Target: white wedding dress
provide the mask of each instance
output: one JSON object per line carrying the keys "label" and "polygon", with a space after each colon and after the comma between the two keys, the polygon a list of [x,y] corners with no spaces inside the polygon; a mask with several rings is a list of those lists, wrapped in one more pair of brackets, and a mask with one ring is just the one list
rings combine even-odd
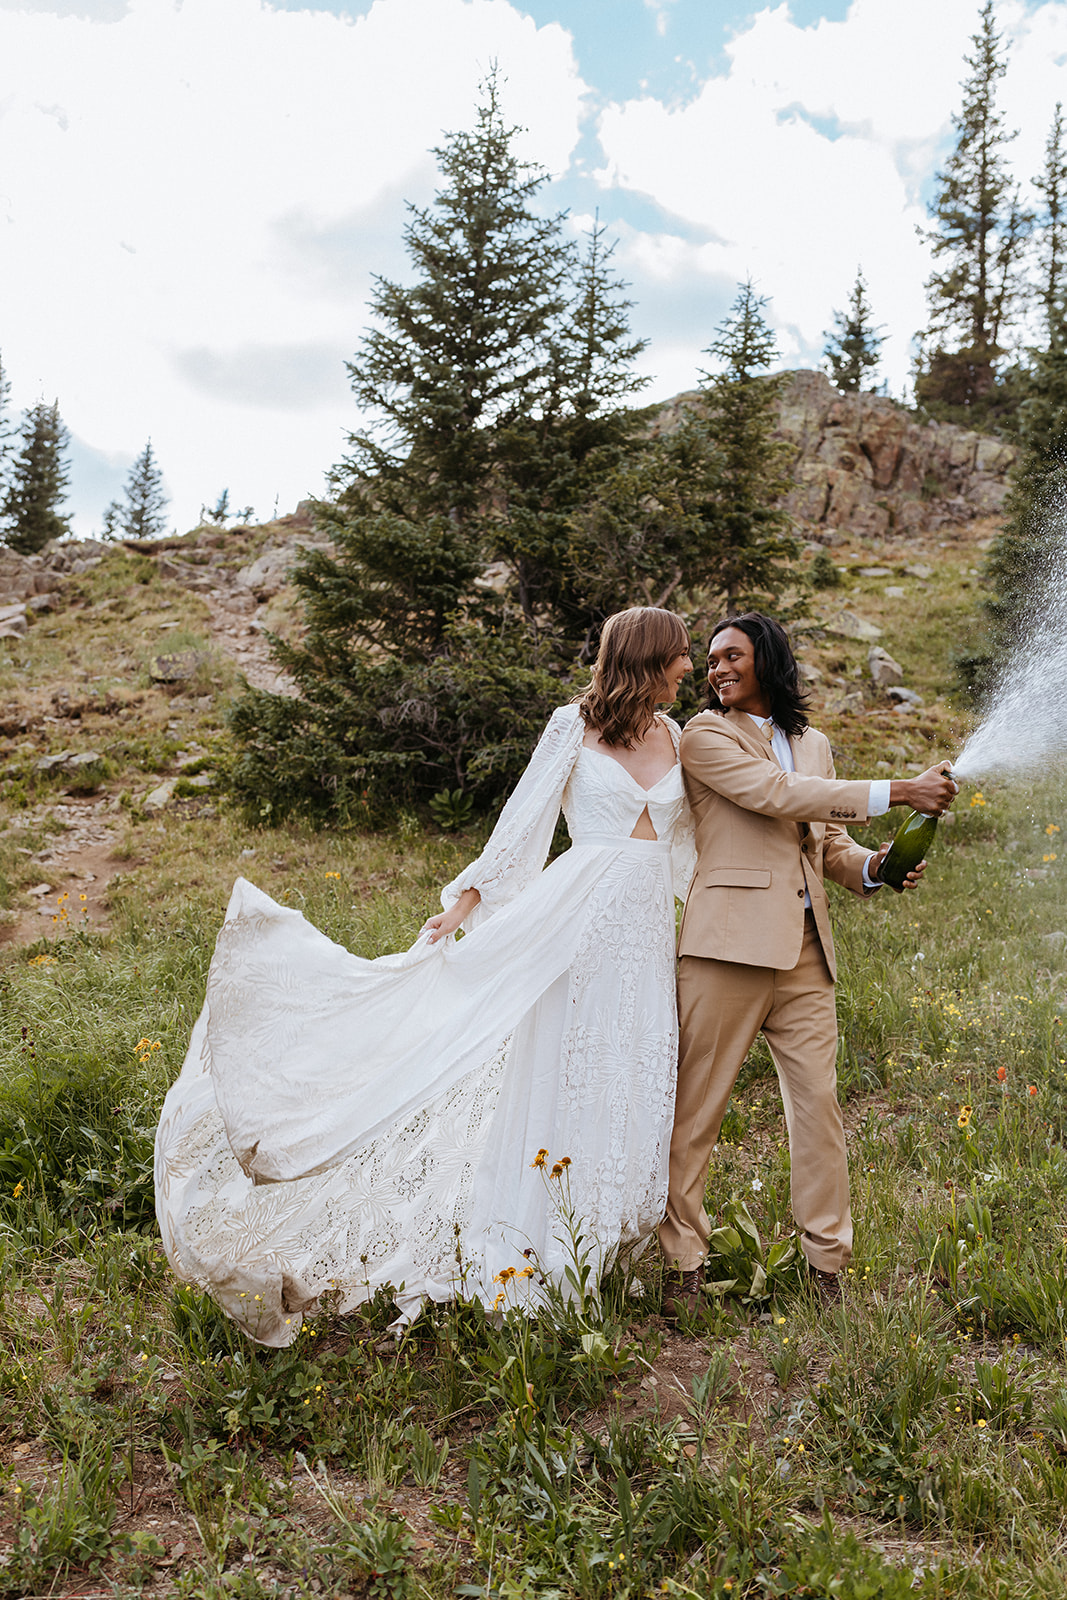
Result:
{"label": "white wedding dress", "polygon": [[[561,1283],[570,1252],[552,1197],[560,1185],[530,1163],[544,1147],[551,1163],[567,1156],[571,1202],[580,1219],[594,1282],[621,1253],[638,1249],[663,1218],[676,1069],[674,898],[686,890],[693,863],[692,829],[678,764],[647,792],[612,756],[583,746],[584,724],[575,706],[555,712],[482,854],[441,895],[447,907],[470,885],[482,893],[464,934],[373,961],[357,958],[241,878],[237,881],[210,966],[205,1002],[181,1074],[166,1097],[156,1137],[156,1204],[164,1248],[177,1277],[208,1290],[253,1339],[287,1346],[327,1291],[344,1312],[389,1284],[405,1319],[424,1302],[463,1295],[494,1304],[502,1269],[535,1263]],[[561,803],[573,847],[544,869]],[[537,1293],[535,1279],[517,1278],[506,1286],[509,1304]],[[629,837],[646,806],[657,841]]]}

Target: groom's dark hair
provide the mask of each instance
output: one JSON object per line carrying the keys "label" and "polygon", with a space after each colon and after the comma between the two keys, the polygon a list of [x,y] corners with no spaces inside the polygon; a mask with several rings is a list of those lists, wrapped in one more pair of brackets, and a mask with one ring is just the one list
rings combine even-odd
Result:
{"label": "groom's dark hair", "polygon": [[[806,713],[808,695],[801,685],[797,662],[784,628],[775,620],[758,612],[750,612],[722,619],[712,631],[711,640],[726,628],[737,628],[752,641],[757,679],[769,698],[773,723],[789,737],[800,735],[810,725]],[[708,708],[722,713],[722,705],[709,682]]]}

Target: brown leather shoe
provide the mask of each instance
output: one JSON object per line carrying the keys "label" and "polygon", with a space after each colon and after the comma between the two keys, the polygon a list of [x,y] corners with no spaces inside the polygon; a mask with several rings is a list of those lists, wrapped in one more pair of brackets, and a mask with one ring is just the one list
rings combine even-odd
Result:
{"label": "brown leather shoe", "polygon": [[823,1271],[810,1266],[810,1275],[821,1309],[828,1310],[839,1307],[843,1303],[844,1291],[840,1273]]}
{"label": "brown leather shoe", "polygon": [[665,1292],[663,1302],[663,1315],[676,1322],[684,1315],[692,1318],[697,1312],[703,1275],[701,1266],[687,1271],[669,1270],[665,1275]]}

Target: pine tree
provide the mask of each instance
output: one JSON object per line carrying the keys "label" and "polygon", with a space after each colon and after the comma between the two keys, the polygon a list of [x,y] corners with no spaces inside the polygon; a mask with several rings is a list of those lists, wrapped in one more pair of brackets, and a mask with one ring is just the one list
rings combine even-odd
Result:
{"label": "pine tree", "polygon": [[[501,428],[494,443],[493,494],[498,513],[492,534],[493,550],[514,571],[516,596],[524,617],[536,636],[544,630],[569,659],[577,643],[587,652],[606,614],[629,603],[634,593],[629,568],[606,559],[602,547],[590,562],[584,512],[636,451],[643,417],[624,403],[647,381],[634,372],[634,363],[647,344],[631,335],[626,287],[610,268],[614,245],[605,245],[603,228],[596,219],[575,274],[570,303],[555,334],[549,390],[538,410]],[[640,514],[636,501],[627,508],[630,517]]]}
{"label": "pine tree", "polygon": [[25,414],[21,431],[22,447],[12,462],[0,512],[4,541],[10,547],[23,554],[32,554],[43,548],[50,540],[63,537],[69,532],[68,519],[58,514],[70,478],[65,458],[69,436],[60,418],[57,401],[49,405],[41,400]]}
{"label": "pine tree", "polygon": [[161,537],[166,531],[165,509],[169,501],[163,490],[162,473],[155,458],[150,439],[130,470],[124,489],[124,500],[119,509],[119,521],[124,538],[150,540]]}
{"label": "pine tree", "polygon": [[1044,169],[1033,181],[1035,189],[1043,196],[1043,212],[1037,219],[1039,239],[1040,295],[1045,314],[1045,331],[1050,345],[1063,313],[1064,291],[1063,277],[1067,244],[1067,152],[1064,147],[1065,130],[1061,103],[1057,102],[1052,123],[1046,144]]}
{"label": "pine tree", "polygon": [[263,805],[350,816],[460,785],[488,798],[508,785],[529,748],[524,719],[535,725],[559,694],[558,676],[550,676],[527,627],[497,594],[479,584],[517,484],[508,439],[535,436],[538,419],[556,413],[573,384],[559,377],[571,346],[566,328],[576,250],[563,238],[561,217],[539,215],[533,207],[547,174],[515,157],[494,74],[485,83],[473,131],[449,134],[436,152],[442,184],[428,208],[410,208],[404,243],[414,271],[410,285],[377,278],[371,304],[375,321],[349,366],[353,394],[372,422],[350,438],[350,454],[332,475],[337,499],[316,508],[334,549],[309,551],[294,574],[308,629],[299,647],[275,643],[275,658],[299,686],[296,698],[247,695],[235,708],[234,727],[244,752],[234,781],[254,810]]}
{"label": "pine tree", "polygon": [[15,436],[15,430],[9,419],[8,410],[10,399],[10,382],[0,353],[0,490],[5,482],[8,461],[12,448],[12,441]]}
{"label": "pine tree", "polygon": [[1006,149],[1016,134],[1007,132],[996,104],[997,87],[1006,69],[1006,52],[996,26],[994,0],[984,0],[978,32],[972,38],[974,53],[965,58],[971,73],[962,84],[962,108],[952,119],[957,136],[954,150],[937,178],[939,189],[929,209],[935,227],[924,234],[940,267],[931,274],[926,286],[930,317],[915,392],[921,402],[968,408],[987,400],[996,386],[996,366],[1015,315],[1019,291],[1019,267],[1033,217],[1020,206],[1018,189],[1007,168]]}
{"label": "pine tree", "polygon": [[1060,549],[1067,505],[1067,313],[1063,280],[1067,222],[1067,158],[1062,107],[1058,102],[1046,143],[1044,169],[1033,181],[1044,202],[1038,225],[1039,294],[1044,314],[1044,346],[1033,353],[1025,375],[1016,426],[1019,453],[1005,510],[1006,520],[987,557],[984,576],[993,593],[984,607],[989,623],[989,648],[962,658],[958,664],[968,690],[979,694],[1017,643],[1049,582],[1059,578],[1053,569]]}
{"label": "pine tree", "polygon": [[824,351],[832,379],[838,389],[852,394],[865,388],[866,381],[879,365],[881,347],[884,342],[880,327],[873,324],[871,307],[867,298],[867,286],[862,274],[862,270],[858,268],[847,312],[833,311],[835,330],[825,336],[827,340]]}
{"label": "pine tree", "polygon": [[705,531],[705,585],[712,594],[721,594],[730,610],[772,607],[789,581],[787,562],[797,554],[798,544],[791,532],[791,518],[775,504],[790,486],[787,472],[788,446],[775,436],[778,401],[785,375],[767,376],[763,371],[777,356],[775,337],[763,314],[768,300],[756,294],[751,281],[742,284],[730,313],[706,352],[725,365],[717,374],[702,374],[703,424],[713,452],[704,459],[696,481],[704,502],[700,512]]}
{"label": "pine tree", "polygon": [[515,132],[503,120],[495,71],[484,85],[474,131],[451,134],[435,153],[444,182],[428,208],[411,208],[404,242],[416,276],[409,286],[378,277],[370,305],[376,321],[349,367],[353,394],[374,424],[350,437],[351,455],[332,475],[337,501],[319,510],[338,552],[310,556],[299,576],[313,633],[342,630],[347,647],[363,647],[424,656],[440,649],[448,619],[472,599],[472,583],[491,555],[489,493],[494,471],[494,442],[507,427],[518,426],[553,401],[554,337],[566,307],[573,250],[562,238],[560,216],[540,217],[532,206],[548,174],[518,160],[511,148]]}
{"label": "pine tree", "polygon": [[202,506],[201,511],[201,521],[205,520],[219,527],[225,527],[233,514],[230,508],[228,488],[224,488],[219,495],[215,504],[210,510]]}
{"label": "pine tree", "polygon": [[100,531],[98,536],[101,541],[108,542],[114,542],[119,540],[124,536],[123,521],[123,509],[119,501],[113,499],[105,508],[102,514]]}
{"label": "pine tree", "polygon": [[1005,506],[1006,520],[989,553],[984,574],[994,593],[985,606],[991,623],[991,656],[988,662],[979,659],[978,676],[1002,660],[1014,645],[1050,581],[1058,579],[1053,566],[1058,559],[1067,507],[1067,329],[1061,314],[1055,322],[1048,347],[1036,356],[1028,376],[1028,392],[1020,407],[1018,429],[1020,455],[1012,476],[1012,489]]}

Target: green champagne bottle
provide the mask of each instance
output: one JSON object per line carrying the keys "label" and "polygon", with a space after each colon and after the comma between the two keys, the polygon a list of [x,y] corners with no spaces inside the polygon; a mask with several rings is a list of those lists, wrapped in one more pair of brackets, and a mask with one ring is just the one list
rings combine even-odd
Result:
{"label": "green champagne bottle", "polygon": [[905,876],[925,858],[936,833],[938,816],[912,811],[898,830],[880,869],[880,881],[899,893],[903,892]]}

